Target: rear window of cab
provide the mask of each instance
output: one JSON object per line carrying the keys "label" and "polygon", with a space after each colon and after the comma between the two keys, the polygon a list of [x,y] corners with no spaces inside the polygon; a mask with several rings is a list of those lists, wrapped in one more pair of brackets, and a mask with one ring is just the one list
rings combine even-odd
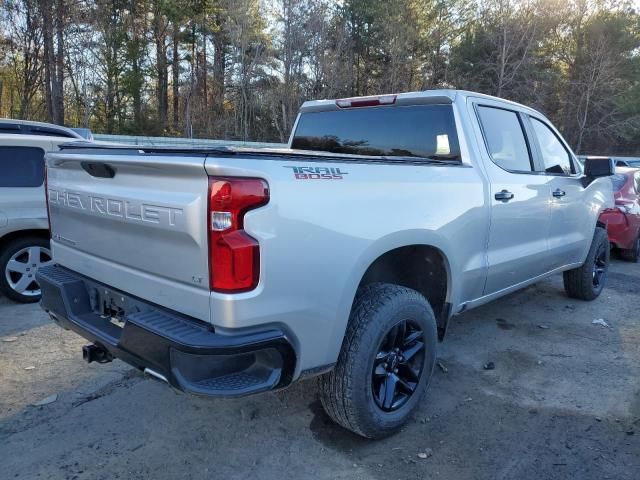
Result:
{"label": "rear window of cab", "polygon": [[349,108],[338,110],[302,113],[299,118],[292,142],[292,149],[321,151],[325,152],[371,156],[412,157],[460,160],[460,152],[452,105],[416,105],[414,106],[388,106]]}

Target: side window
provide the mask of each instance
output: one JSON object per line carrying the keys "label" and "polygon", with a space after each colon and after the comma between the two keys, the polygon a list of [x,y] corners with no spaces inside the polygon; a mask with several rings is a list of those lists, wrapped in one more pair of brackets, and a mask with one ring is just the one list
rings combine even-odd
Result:
{"label": "side window", "polygon": [[545,169],[545,172],[549,173],[570,175],[575,172],[569,153],[553,131],[547,125],[535,118],[531,117],[532,125],[540,147]]}
{"label": "side window", "polygon": [[0,146],[0,187],[38,187],[42,185],[44,181],[44,152],[42,148],[15,146]]}
{"label": "side window", "polygon": [[479,106],[478,112],[487,148],[493,162],[500,167],[508,171],[517,172],[532,172],[531,158],[520,119],[516,112],[499,108]]}
{"label": "side window", "polygon": [[637,172],[635,175],[635,187],[636,193],[640,194],[640,172]]}

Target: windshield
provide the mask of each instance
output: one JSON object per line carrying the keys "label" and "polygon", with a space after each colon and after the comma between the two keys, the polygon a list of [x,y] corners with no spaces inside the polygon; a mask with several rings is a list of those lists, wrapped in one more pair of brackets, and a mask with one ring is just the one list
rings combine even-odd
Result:
{"label": "windshield", "polygon": [[303,113],[299,119],[292,143],[292,148],[297,149],[372,156],[389,156],[435,158],[459,160],[460,152],[453,112],[451,105],[420,105],[400,107],[383,106]]}

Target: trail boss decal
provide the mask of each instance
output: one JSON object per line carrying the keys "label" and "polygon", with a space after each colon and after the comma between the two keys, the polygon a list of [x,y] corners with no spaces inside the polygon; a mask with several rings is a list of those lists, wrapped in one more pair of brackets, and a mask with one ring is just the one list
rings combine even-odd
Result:
{"label": "trail boss decal", "polygon": [[341,171],[340,168],[332,167],[311,167],[289,166],[285,166],[283,167],[293,169],[293,172],[296,179],[305,180],[342,180],[344,175],[349,173]]}

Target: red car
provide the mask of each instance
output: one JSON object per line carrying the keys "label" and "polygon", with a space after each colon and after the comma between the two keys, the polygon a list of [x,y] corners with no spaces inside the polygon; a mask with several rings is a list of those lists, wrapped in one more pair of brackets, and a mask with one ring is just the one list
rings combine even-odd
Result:
{"label": "red car", "polygon": [[618,250],[622,258],[629,261],[638,262],[640,255],[640,170],[631,168],[618,168],[615,175],[611,177],[614,192],[615,208],[606,210],[600,215],[600,220],[607,225],[608,236],[613,248]]}

